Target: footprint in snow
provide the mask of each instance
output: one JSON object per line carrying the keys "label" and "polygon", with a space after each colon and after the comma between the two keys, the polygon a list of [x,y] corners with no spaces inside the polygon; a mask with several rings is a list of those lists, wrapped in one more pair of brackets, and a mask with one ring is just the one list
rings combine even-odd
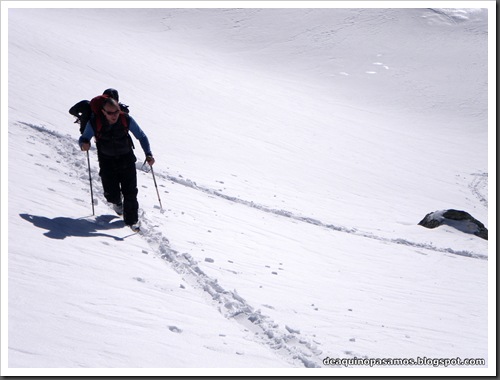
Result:
{"label": "footprint in snow", "polygon": [[182,331],[182,329],[181,329],[176,326],[168,326],[169,330],[175,333],[181,333]]}

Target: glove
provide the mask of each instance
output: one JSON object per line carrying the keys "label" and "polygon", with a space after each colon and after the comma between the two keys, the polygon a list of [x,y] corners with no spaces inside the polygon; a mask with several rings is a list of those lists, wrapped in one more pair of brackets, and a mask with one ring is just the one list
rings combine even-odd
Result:
{"label": "glove", "polygon": [[146,161],[151,167],[155,162],[155,160],[152,155],[148,155],[147,157],[146,155]]}

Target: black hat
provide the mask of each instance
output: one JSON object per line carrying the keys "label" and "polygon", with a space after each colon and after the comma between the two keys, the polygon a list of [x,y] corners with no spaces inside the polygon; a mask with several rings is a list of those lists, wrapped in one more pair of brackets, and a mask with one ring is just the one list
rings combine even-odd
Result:
{"label": "black hat", "polygon": [[117,101],[119,101],[119,97],[118,92],[117,90],[112,88],[107,88],[103,93],[103,95],[107,95],[116,100]]}

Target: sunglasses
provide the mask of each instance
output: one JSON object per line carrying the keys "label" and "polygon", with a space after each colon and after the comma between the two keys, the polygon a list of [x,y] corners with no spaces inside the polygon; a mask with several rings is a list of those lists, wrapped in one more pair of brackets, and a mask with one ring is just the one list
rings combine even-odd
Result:
{"label": "sunglasses", "polygon": [[119,109],[114,111],[107,111],[107,110],[103,108],[103,112],[109,116],[114,116],[120,113],[120,110]]}

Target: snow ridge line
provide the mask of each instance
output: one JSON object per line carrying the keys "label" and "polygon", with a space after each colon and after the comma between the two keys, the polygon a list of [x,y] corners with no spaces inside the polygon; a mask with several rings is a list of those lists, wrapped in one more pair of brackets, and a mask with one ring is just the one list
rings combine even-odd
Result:
{"label": "snow ridge line", "polygon": [[165,175],[161,174],[156,174],[173,182],[220,198],[268,213],[284,217],[325,228],[333,231],[346,233],[387,243],[404,245],[416,248],[446,253],[473,258],[487,260],[489,256],[464,250],[455,250],[451,248],[442,248],[436,247],[430,244],[419,243],[400,238],[388,238],[371,234],[372,233],[363,232],[356,229],[332,224],[328,224],[313,218],[297,215],[291,212],[284,210],[274,209],[257,203],[221,193],[221,192],[210,188],[198,185],[194,182],[188,179],[181,178],[170,175]]}
{"label": "snow ridge line", "polygon": [[[183,276],[184,280],[196,288],[202,290],[205,296],[209,296],[223,316],[228,319],[232,319],[254,334],[254,340],[267,346],[278,354],[282,355],[293,364],[303,366],[307,368],[321,368],[321,351],[316,344],[298,336],[300,332],[285,326],[284,330],[274,321],[269,317],[262,314],[260,310],[256,310],[235,291],[229,291],[223,288],[216,279],[210,277],[199,267],[198,262],[187,253],[181,253],[171,248],[169,240],[160,232],[155,230],[154,222],[148,218],[144,210],[140,210],[142,224],[147,228],[139,234],[151,247],[156,254],[168,263],[170,267]],[[75,137],[49,130],[44,127],[23,122],[18,123],[33,129],[41,134],[40,140],[53,147],[58,154],[69,167],[73,166],[83,173],[79,177],[82,182],[87,181],[87,169],[80,157],[81,153],[77,146]],[[98,191],[95,191],[94,198],[99,198],[105,203],[100,182],[96,181],[95,185]]]}

